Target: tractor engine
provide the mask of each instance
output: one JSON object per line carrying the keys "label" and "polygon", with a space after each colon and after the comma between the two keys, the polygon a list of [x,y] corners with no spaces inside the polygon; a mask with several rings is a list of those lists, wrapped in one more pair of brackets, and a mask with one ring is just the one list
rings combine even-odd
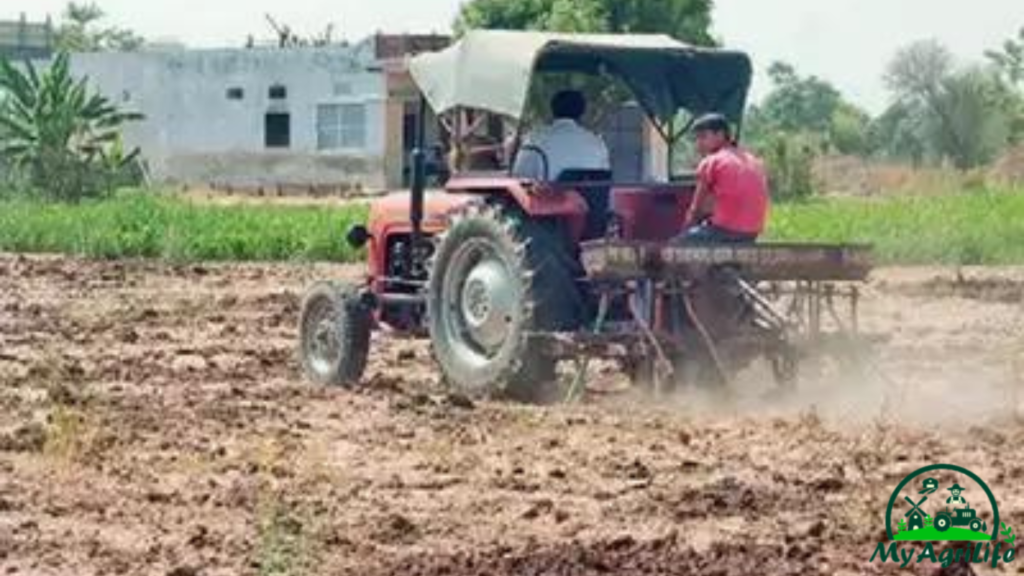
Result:
{"label": "tractor engine", "polygon": [[386,273],[387,278],[396,278],[425,282],[428,276],[427,263],[431,257],[434,249],[433,243],[429,241],[421,242],[410,259],[410,252],[413,248],[410,236],[405,235],[389,238],[388,243]]}
{"label": "tractor engine", "polygon": [[411,235],[400,234],[388,238],[386,243],[385,276],[380,280],[382,298],[378,320],[396,329],[411,332],[419,332],[423,326],[424,305],[421,298],[417,297],[421,286],[426,283],[429,275],[428,264],[434,253],[434,243],[428,239],[419,243],[413,255],[409,253],[414,250]]}

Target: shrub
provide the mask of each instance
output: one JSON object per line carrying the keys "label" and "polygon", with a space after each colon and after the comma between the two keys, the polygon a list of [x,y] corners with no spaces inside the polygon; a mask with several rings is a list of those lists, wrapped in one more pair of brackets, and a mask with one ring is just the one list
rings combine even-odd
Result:
{"label": "shrub", "polygon": [[121,129],[128,122],[141,119],[140,115],[122,111],[103,96],[91,90],[86,79],[75,80],[72,76],[68,54],[62,52],[45,71],[40,71],[29,61],[20,68],[0,57],[0,160],[5,164],[7,177],[21,181],[34,192],[49,199],[72,201],[101,195],[129,181],[137,162],[137,150],[125,154],[121,141]]}
{"label": "shrub", "polygon": [[783,201],[805,199],[813,195],[817,188],[814,177],[814,162],[817,155],[814,143],[806,137],[778,133],[768,138],[760,149],[768,168],[771,187],[774,199]]}

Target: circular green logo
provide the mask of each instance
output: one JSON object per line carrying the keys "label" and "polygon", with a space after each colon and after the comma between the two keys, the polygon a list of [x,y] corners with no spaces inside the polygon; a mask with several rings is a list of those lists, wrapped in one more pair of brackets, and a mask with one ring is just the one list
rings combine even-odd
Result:
{"label": "circular green logo", "polygon": [[[986,483],[974,473],[962,467],[948,464],[937,464],[922,468],[908,475],[896,488],[889,499],[886,515],[886,529],[889,540],[920,541],[971,541],[996,540],[999,533],[999,512],[993,493]],[[904,488],[916,478],[934,471],[952,471],[970,478],[986,493],[993,514],[991,538],[983,531],[987,526],[977,515],[977,510],[971,508],[966,499],[966,489],[957,482],[943,489],[935,478],[925,477],[921,483],[922,490],[916,493],[920,497],[917,501],[906,495],[903,499],[911,505],[901,521],[901,530],[898,535],[894,534],[892,515],[893,509]],[[932,519],[924,505],[930,499],[942,501],[945,497],[946,509],[940,509]],[[910,532],[903,529],[907,518],[910,522]]]}

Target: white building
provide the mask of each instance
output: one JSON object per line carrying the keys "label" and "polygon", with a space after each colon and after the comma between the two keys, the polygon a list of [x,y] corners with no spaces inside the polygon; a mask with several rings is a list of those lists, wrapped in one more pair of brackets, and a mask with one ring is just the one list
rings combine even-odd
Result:
{"label": "white building", "polygon": [[416,95],[401,64],[405,54],[442,47],[448,39],[436,36],[377,36],[355,45],[322,47],[144,51],[139,52],[74,54],[71,65],[76,75],[88,77],[100,91],[126,109],[143,113],[147,118],[125,130],[126,144],[140,147],[154,179],[159,181],[238,188],[330,188],[353,187],[379,189],[401,185],[405,153],[412,145]]}

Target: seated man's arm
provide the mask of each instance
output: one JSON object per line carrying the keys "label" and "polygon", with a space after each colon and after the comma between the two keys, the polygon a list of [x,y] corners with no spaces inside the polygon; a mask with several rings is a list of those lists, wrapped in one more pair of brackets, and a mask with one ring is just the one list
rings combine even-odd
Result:
{"label": "seated man's arm", "polygon": [[686,217],[684,229],[698,225],[704,220],[712,215],[714,210],[714,197],[703,182],[697,182],[696,190]]}
{"label": "seated man's arm", "polygon": [[696,172],[697,177],[696,190],[689,209],[685,223],[687,227],[697,225],[703,220],[711,216],[714,211],[714,189],[717,167],[712,156],[701,161]]}

